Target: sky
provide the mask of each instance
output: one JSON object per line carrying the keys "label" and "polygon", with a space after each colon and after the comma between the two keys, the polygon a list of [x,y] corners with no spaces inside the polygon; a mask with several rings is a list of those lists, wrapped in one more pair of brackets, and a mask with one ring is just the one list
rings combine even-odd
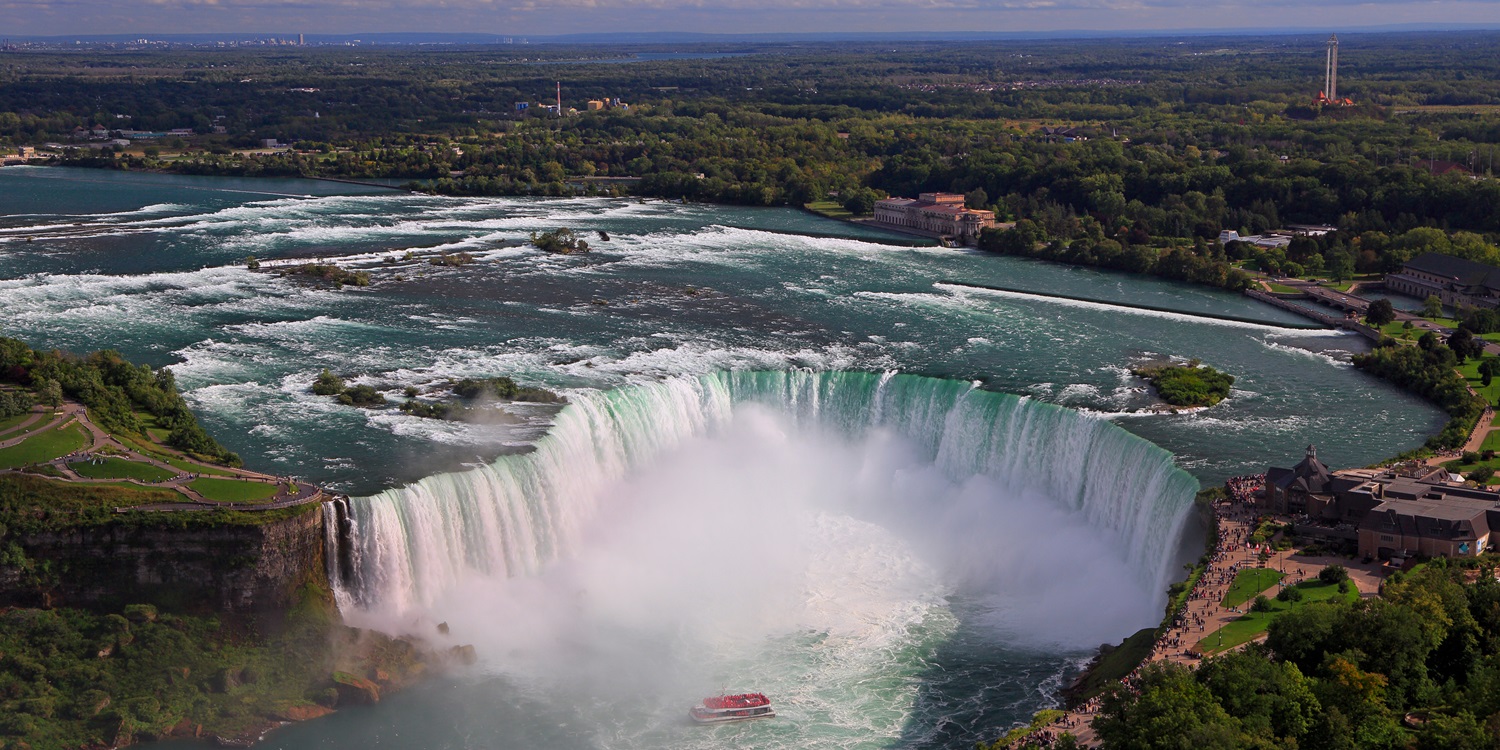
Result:
{"label": "sky", "polygon": [[483,32],[518,36],[580,33],[674,31],[721,33],[962,31],[1152,31],[1182,29],[1283,29],[1317,32],[1404,24],[1500,25],[1500,0],[1384,0],[1379,2],[1280,0],[0,0],[0,36],[182,33],[345,34],[388,32]]}

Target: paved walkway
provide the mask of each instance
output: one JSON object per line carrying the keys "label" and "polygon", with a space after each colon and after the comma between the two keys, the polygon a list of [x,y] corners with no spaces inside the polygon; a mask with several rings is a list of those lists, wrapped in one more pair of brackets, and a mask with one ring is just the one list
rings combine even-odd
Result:
{"label": "paved walkway", "polygon": [[[33,407],[31,416],[17,425],[0,432],[0,438],[22,432],[30,433],[27,428],[34,424],[51,411],[42,407]],[[0,445],[1,448],[6,446]]]}
{"label": "paved walkway", "polygon": [[[243,469],[206,464],[152,440],[155,447],[179,462],[202,468],[201,472],[188,471],[155,456],[141,452],[123,444],[92,421],[82,404],[70,401],[63,404],[55,413],[55,417],[44,429],[75,422],[85,427],[91,444],[76,452],[45,462],[71,482],[110,484],[127,483],[145,488],[171,490],[183,495],[190,503],[173,503],[117,508],[117,513],[132,510],[155,510],[172,511],[223,508],[249,510],[271,510],[320,500],[323,492],[315,485]],[[279,485],[276,493],[263,501],[239,503],[209,499],[190,486],[191,482],[204,478],[220,478]],[[90,478],[79,475],[71,464],[107,458],[117,458],[145,464],[173,473],[170,478],[159,482],[149,482],[132,478]],[[0,449],[20,443],[42,430],[34,430],[27,434],[0,442]],[[45,408],[33,418],[13,429],[20,429],[53,411]],[[19,473],[21,469],[9,469],[0,473]]]}
{"label": "paved walkway", "polygon": [[[54,419],[41,428],[30,430],[25,433],[0,441],[0,449],[12,447],[23,442],[34,434],[41,432],[63,423],[71,413],[65,410],[55,413]],[[29,425],[33,424],[49,413],[54,413],[50,408],[34,407],[35,415],[16,427],[6,432],[7,435],[19,430],[25,429]]]}
{"label": "paved walkway", "polygon": [[[1362,597],[1377,596],[1381,582],[1380,565],[1354,562],[1342,557],[1312,557],[1297,555],[1292,550],[1273,552],[1263,566],[1259,559],[1260,551],[1247,543],[1262,512],[1246,504],[1245,499],[1258,492],[1259,485],[1243,481],[1235,490],[1239,499],[1221,503],[1215,507],[1219,536],[1210,564],[1190,594],[1185,609],[1156,642],[1146,662],[1166,661],[1196,667],[1204,656],[1196,652],[1197,642],[1243,615],[1248,604],[1233,608],[1222,607],[1220,603],[1240,570],[1262,567],[1285,572],[1284,585],[1315,579],[1324,567],[1335,564],[1345,567]],[[1081,746],[1094,747],[1098,740],[1091,725],[1100,705],[1096,698],[1068,712],[1054,724],[1027,738],[1045,746],[1064,732],[1073,734]],[[1283,583],[1272,583],[1258,594],[1274,597]],[[1028,739],[1023,739],[1014,745],[1023,746]],[[1263,634],[1250,642],[1263,640]]]}

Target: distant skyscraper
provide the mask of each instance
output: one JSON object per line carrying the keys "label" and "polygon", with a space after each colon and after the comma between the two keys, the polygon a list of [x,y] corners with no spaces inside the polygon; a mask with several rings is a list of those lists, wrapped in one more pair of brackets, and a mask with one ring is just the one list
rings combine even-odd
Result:
{"label": "distant skyscraper", "polygon": [[305,40],[304,35],[299,33],[298,38],[298,46],[305,46]]}

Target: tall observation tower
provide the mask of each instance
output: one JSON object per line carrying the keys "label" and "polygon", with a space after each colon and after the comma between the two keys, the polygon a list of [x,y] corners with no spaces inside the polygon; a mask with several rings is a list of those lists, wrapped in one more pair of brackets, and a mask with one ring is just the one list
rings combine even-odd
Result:
{"label": "tall observation tower", "polygon": [[1326,76],[1324,93],[1328,101],[1338,103],[1337,84],[1338,56],[1338,47],[1339,43],[1335,34],[1330,37],[1327,43]]}

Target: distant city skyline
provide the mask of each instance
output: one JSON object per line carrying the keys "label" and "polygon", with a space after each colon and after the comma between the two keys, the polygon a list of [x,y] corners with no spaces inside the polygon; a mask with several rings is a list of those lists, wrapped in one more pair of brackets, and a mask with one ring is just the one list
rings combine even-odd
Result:
{"label": "distant city skyline", "polygon": [[1249,0],[1198,3],[1187,0],[759,0],[331,0],[142,0],[126,3],[102,0],[0,0],[0,11],[7,20],[0,37],[125,34],[238,33],[275,35],[416,32],[471,32],[521,36],[623,32],[782,33],[895,32],[1142,32],[1179,30],[1304,29],[1310,32],[1365,27],[1429,24],[1500,26],[1500,0],[1351,2],[1336,0],[1314,5],[1288,0]]}

